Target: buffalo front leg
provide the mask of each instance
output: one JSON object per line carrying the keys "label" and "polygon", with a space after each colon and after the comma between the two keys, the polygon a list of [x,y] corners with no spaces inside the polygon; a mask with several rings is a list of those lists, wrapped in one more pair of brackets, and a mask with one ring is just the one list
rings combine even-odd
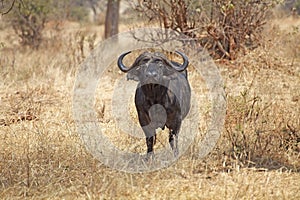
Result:
{"label": "buffalo front leg", "polygon": [[147,152],[147,154],[153,154],[153,149],[155,142],[155,136],[150,136],[152,137],[146,137]]}
{"label": "buffalo front leg", "polygon": [[148,126],[144,126],[143,129],[144,132],[146,137],[147,153],[147,157],[149,157],[153,155],[154,154],[154,150],[153,148],[155,143],[156,137],[155,129],[150,125],[146,125]]}
{"label": "buffalo front leg", "polygon": [[140,124],[146,137],[147,155],[148,158],[152,153],[153,155],[153,148],[155,141],[155,127],[153,127],[153,125],[147,111],[142,108],[144,107],[137,107],[137,110]]}
{"label": "buffalo front leg", "polygon": [[169,143],[173,151],[175,157],[177,157],[179,153],[178,144],[178,131],[170,130],[169,135]]}
{"label": "buffalo front leg", "polygon": [[155,133],[154,135],[150,136],[151,137],[147,136],[146,137],[147,153],[146,160],[148,160],[148,161],[153,159],[154,157],[154,150],[153,148],[155,143],[156,137]]}

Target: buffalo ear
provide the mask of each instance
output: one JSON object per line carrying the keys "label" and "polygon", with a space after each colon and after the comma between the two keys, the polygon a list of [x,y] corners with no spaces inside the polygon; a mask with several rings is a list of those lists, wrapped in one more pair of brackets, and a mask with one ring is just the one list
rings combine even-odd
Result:
{"label": "buffalo ear", "polygon": [[177,75],[176,75],[178,72],[170,66],[166,66],[166,70],[165,68],[163,78],[166,80],[171,80],[175,78],[176,78]]}
{"label": "buffalo ear", "polygon": [[127,80],[130,80],[139,81],[139,75],[138,77],[139,72],[137,70],[133,69],[134,70],[130,70],[127,74]]}

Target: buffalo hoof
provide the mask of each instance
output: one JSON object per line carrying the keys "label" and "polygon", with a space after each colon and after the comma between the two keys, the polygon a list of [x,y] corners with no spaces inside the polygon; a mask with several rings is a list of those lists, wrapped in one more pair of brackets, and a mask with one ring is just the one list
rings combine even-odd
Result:
{"label": "buffalo hoof", "polygon": [[145,158],[145,161],[148,162],[152,162],[153,161],[155,156],[154,157],[154,152],[151,152],[147,153],[147,154]]}

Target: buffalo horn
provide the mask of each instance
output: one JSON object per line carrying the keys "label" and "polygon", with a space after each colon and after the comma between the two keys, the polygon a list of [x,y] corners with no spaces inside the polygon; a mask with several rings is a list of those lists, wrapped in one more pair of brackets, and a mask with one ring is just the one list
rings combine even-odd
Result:
{"label": "buffalo horn", "polygon": [[131,51],[127,51],[129,52],[126,52],[120,55],[118,59],[118,66],[120,70],[124,72],[127,72],[131,69],[127,67],[123,64],[123,59],[127,54],[131,53]]}
{"label": "buffalo horn", "polygon": [[173,65],[173,68],[178,71],[180,72],[185,70],[187,67],[189,63],[187,56],[183,53],[178,51],[174,51],[181,56],[183,60],[183,64],[179,66]]}

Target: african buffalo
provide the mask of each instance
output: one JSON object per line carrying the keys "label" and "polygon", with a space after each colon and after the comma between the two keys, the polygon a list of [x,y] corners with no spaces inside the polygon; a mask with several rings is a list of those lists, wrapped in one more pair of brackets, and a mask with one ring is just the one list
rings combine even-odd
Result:
{"label": "african buffalo", "polygon": [[175,157],[178,156],[178,136],[182,121],[186,116],[190,109],[191,89],[188,81],[186,68],[188,67],[189,63],[187,56],[183,52],[176,51],[177,54],[181,56],[183,60],[183,65],[170,60],[163,54],[158,52],[145,52],[140,55],[130,67],[126,67],[123,63],[123,57],[132,52],[127,52],[120,55],[118,59],[118,66],[122,72],[127,73],[127,80],[137,80],[138,84],[135,95],[135,104],[137,111],[140,124],[146,136],[147,152],[148,156],[153,154],[153,146],[155,143],[156,133],[156,129],[168,127],[169,131],[169,142]]}

